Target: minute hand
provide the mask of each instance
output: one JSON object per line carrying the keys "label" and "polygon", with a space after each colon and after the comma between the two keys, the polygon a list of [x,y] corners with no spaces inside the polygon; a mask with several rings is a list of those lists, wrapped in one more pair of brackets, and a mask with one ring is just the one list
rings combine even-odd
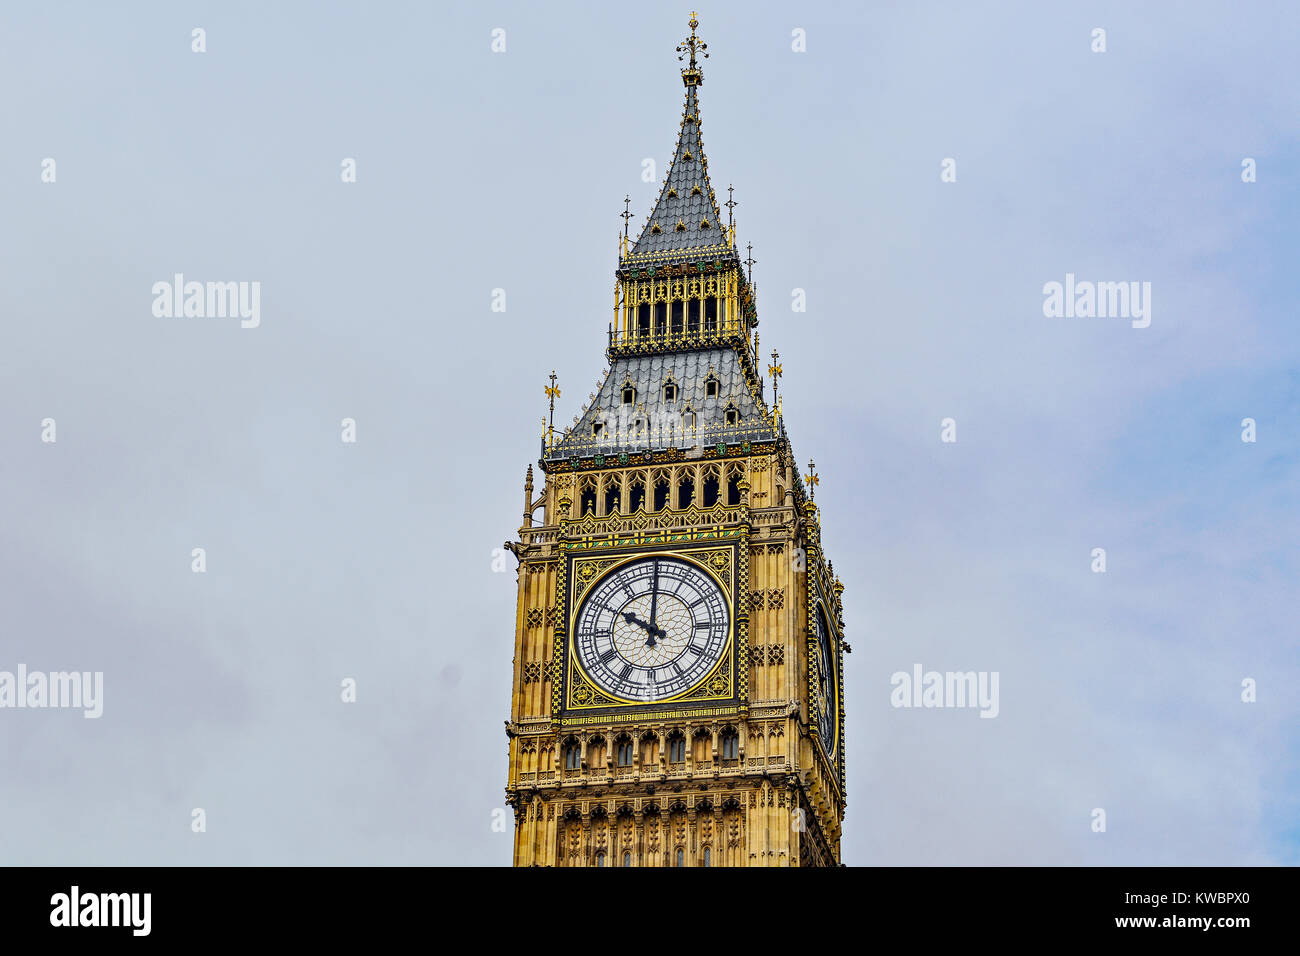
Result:
{"label": "minute hand", "polygon": [[657,598],[659,570],[657,560],[653,564],[652,603],[650,615],[650,625],[652,629],[656,627]]}

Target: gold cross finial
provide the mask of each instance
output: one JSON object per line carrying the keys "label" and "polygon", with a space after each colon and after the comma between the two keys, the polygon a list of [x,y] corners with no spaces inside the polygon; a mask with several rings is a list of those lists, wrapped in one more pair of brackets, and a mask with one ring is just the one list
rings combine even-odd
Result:
{"label": "gold cross finial", "polygon": [[547,424],[548,434],[553,434],[553,419],[555,399],[560,396],[561,390],[556,386],[557,376],[553,369],[550,375],[550,386],[545,386],[544,389],[549,398],[549,423]]}
{"label": "gold cross finial", "polygon": [[702,57],[708,58],[707,44],[699,40],[696,35],[698,24],[697,14],[692,12],[689,24],[692,33],[676,49],[680,61],[685,59],[689,55],[688,72],[697,73],[697,51]]}
{"label": "gold cross finial", "polygon": [[778,391],[779,379],[783,373],[783,368],[779,362],[779,353],[774,349],[771,354],[772,364],[768,366],[768,373],[772,377],[773,387],[773,402],[776,403],[778,396]]}
{"label": "gold cross finial", "polygon": [[809,467],[811,472],[805,478],[809,485],[810,491],[810,500],[815,500],[815,488],[819,483],[819,476],[816,474],[814,461],[810,459]]}

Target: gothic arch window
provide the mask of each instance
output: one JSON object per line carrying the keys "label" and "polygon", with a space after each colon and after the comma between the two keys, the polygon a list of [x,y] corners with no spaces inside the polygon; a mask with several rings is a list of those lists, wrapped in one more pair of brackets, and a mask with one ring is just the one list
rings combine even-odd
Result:
{"label": "gothic arch window", "polygon": [[618,513],[620,508],[621,490],[618,478],[614,476],[611,476],[606,479],[606,483],[604,501],[604,511],[605,515],[614,515]]}
{"label": "gothic arch window", "polygon": [[693,298],[688,302],[687,319],[687,331],[693,335],[700,333],[700,311],[701,301],[697,298]]}
{"label": "gothic arch window", "polygon": [[734,404],[729,403],[725,410],[724,415],[726,424],[730,426],[736,425],[739,420],[739,412]]}
{"label": "gothic arch window", "polygon": [[727,728],[722,733],[720,740],[720,755],[722,760],[727,761],[733,761],[738,759],[738,749],[739,737],[735,730],[731,728]]}
{"label": "gothic arch window", "polygon": [[669,375],[663,386],[662,394],[664,402],[669,403],[674,402],[678,399],[679,393],[679,389],[677,384],[673,377]]}
{"label": "gothic arch window", "polygon": [[684,867],[684,848],[679,847],[676,849],[675,864],[676,867]]}
{"label": "gothic arch window", "polygon": [[652,733],[646,733],[641,740],[641,765],[643,769],[653,767],[657,764],[659,747],[658,738]]}
{"label": "gothic arch window", "polygon": [[584,517],[589,514],[594,514],[596,510],[596,499],[597,501],[595,482],[591,479],[587,479],[583,483],[580,490],[579,500],[580,510],[580,517]]}
{"label": "gothic arch window", "polygon": [[701,503],[703,507],[710,508],[717,504],[719,499],[720,485],[719,476],[716,468],[710,468],[706,474],[701,490]]}
{"label": "gothic arch window", "polygon": [[619,767],[631,767],[633,763],[633,744],[630,738],[626,736],[621,736],[616,742],[616,762]]}
{"label": "gothic arch window", "polygon": [[695,492],[695,486],[693,474],[688,470],[682,472],[682,474],[679,480],[678,489],[678,509],[685,509],[691,506],[694,500]]}
{"label": "gothic arch window", "polygon": [[668,477],[664,474],[656,478],[654,486],[654,493],[653,510],[657,512],[665,510],[668,506],[669,490],[670,486]]}
{"label": "gothic arch window", "polygon": [[716,296],[709,296],[704,301],[704,328],[706,332],[715,332],[717,328],[718,300]]}
{"label": "gothic arch window", "polygon": [[680,300],[676,300],[671,303],[671,324],[670,329],[672,334],[679,337],[683,332],[683,307],[684,303]]}
{"label": "gothic arch window", "polygon": [[605,762],[605,739],[599,735],[590,739],[587,746],[588,766],[594,768],[602,767]]}
{"label": "gothic arch window", "polygon": [[639,510],[643,509],[645,505],[645,487],[644,480],[638,476],[633,479],[629,491],[629,512],[634,514]]}
{"label": "gothic arch window", "polygon": [[667,327],[667,302],[660,301],[655,304],[654,315],[654,336],[661,337],[665,335]]}
{"label": "gothic arch window", "polygon": [[702,867],[711,867],[711,848],[707,846],[702,848]]}
{"label": "gothic arch window", "polygon": [[603,850],[598,850],[595,856],[595,867],[606,867],[606,852]]}
{"label": "gothic arch window", "polygon": [[647,337],[650,335],[651,327],[651,306],[649,302],[639,303],[637,315],[637,332],[640,337]]}
{"label": "gothic arch window", "polygon": [[670,763],[685,763],[686,743],[684,736],[679,732],[674,732],[669,739],[669,759]]}
{"label": "gothic arch window", "polygon": [[694,733],[692,741],[692,749],[693,757],[697,766],[710,760],[712,744],[712,735],[708,729],[700,728]]}
{"label": "gothic arch window", "polygon": [[705,394],[706,398],[717,398],[719,395],[719,381],[714,373],[711,370],[705,380]]}
{"label": "gothic arch window", "polygon": [[632,859],[631,854],[628,850],[623,853],[623,867],[632,867]]}
{"label": "gothic arch window", "polygon": [[626,381],[622,388],[622,405],[634,405],[636,401],[636,389],[630,381]]}
{"label": "gothic arch window", "polygon": [[581,755],[581,746],[577,740],[571,738],[565,742],[563,750],[564,770],[575,770],[580,769]]}
{"label": "gothic arch window", "polygon": [[736,506],[740,504],[741,500],[739,484],[742,476],[741,468],[733,467],[728,470],[727,479],[727,505],[732,506]]}

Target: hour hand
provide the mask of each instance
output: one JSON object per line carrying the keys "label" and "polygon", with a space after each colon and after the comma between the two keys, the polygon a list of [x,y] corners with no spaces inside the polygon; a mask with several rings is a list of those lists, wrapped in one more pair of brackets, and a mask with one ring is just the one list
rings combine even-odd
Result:
{"label": "hour hand", "polygon": [[634,613],[623,611],[622,615],[626,621],[641,627],[647,631],[648,635],[647,646],[655,647],[655,638],[657,634],[661,636],[664,635],[662,631],[639,618]]}

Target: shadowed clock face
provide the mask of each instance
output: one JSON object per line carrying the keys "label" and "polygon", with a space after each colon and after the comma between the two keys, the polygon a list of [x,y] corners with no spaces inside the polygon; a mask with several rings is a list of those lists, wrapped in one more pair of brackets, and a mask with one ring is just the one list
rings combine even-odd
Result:
{"label": "shadowed clock face", "polygon": [[831,636],[823,610],[819,604],[816,613],[816,676],[817,710],[820,734],[824,749],[831,758],[835,759],[838,741],[837,728],[838,706],[836,698],[838,688],[835,670],[836,662],[833,652]]}
{"label": "shadowed clock face", "polygon": [[689,690],[707,676],[724,655],[730,620],[723,592],[705,571],[681,559],[651,557],[624,564],[597,583],[585,598],[575,619],[575,650],[585,673],[599,688],[614,696],[640,702],[665,700]]}

